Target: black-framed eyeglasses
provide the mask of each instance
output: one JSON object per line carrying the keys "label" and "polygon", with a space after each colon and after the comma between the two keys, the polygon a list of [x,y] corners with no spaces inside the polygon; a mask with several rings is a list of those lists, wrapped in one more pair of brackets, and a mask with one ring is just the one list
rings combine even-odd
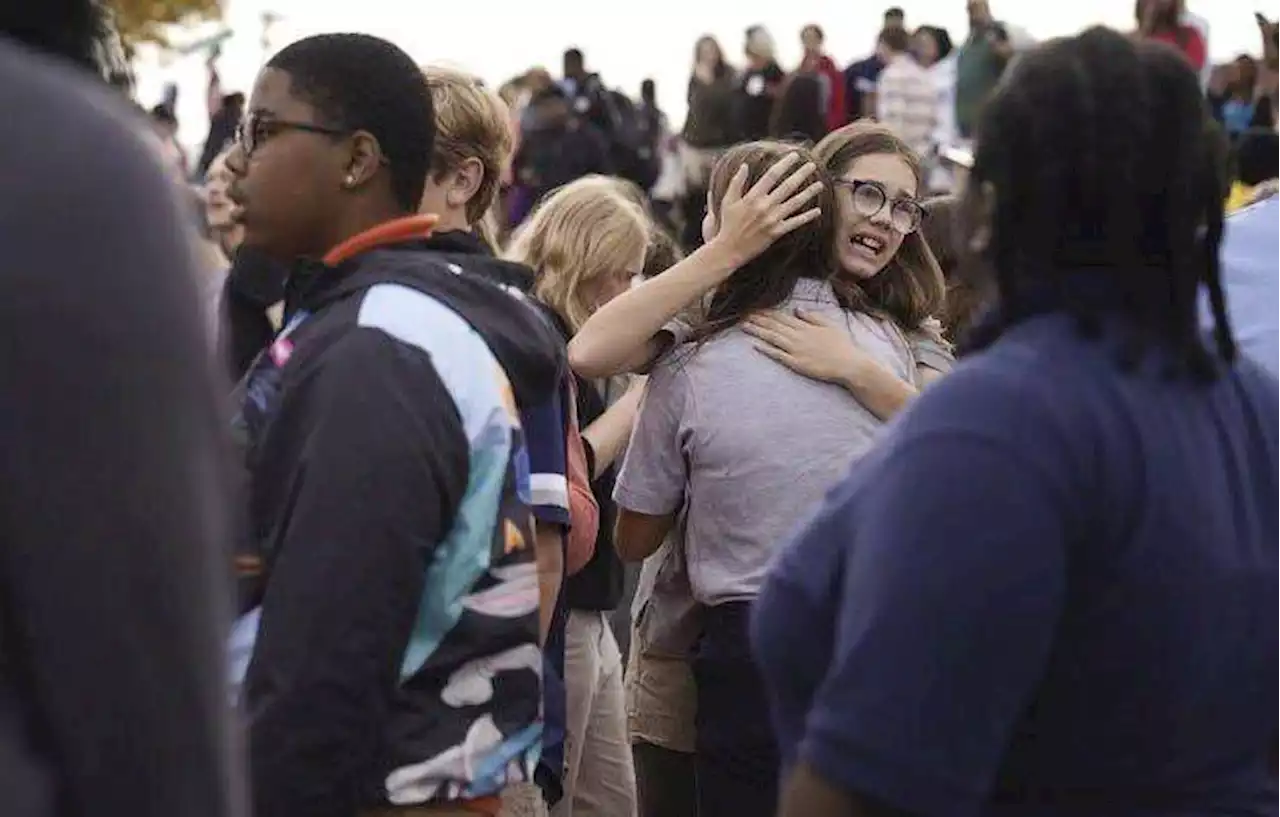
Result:
{"label": "black-framed eyeglasses", "polygon": [[350,131],[344,129],[322,126],[310,123],[282,120],[251,112],[237,125],[236,138],[246,157],[251,156],[257,147],[276,134],[288,130],[301,131],[331,136],[346,136]]}
{"label": "black-framed eyeglasses", "polygon": [[867,218],[872,218],[881,212],[887,205],[890,209],[890,224],[894,230],[904,235],[910,234],[920,228],[924,215],[924,209],[918,201],[912,198],[903,198],[891,199],[884,185],[876,181],[839,179],[834,183],[849,190],[855,212]]}

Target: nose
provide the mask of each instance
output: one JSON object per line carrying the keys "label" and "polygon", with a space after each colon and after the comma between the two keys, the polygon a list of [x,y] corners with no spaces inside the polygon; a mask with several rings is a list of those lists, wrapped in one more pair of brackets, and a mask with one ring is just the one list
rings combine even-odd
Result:
{"label": "nose", "polygon": [[869,220],[876,225],[888,229],[892,227],[892,221],[891,206],[887,201],[875,214],[871,216]]}
{"label": "nose", "polygon": [[236,140],[226,155],[225,163],[227,168],[234,177],[239,178],[244,176],[247,163],[247,157],[244,152],[243,146],[239,140]]}

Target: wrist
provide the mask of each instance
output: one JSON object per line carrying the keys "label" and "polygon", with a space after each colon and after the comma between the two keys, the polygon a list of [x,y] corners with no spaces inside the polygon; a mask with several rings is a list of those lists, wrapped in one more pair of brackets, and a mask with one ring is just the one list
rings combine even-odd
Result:
{"label": "wrist", "polygon": [[735,271],[750,259],[743,257],[741,253],[718,236],[695,251],[694,255],[702,258],[708,271],[714,275],[718,283],[728,278]]}
{"label": "wrist", "polygon": [[838,382],[843,388],[856,395],[866,388],[869,375],[865,360],[858,358],[851,358],[842,367]]}

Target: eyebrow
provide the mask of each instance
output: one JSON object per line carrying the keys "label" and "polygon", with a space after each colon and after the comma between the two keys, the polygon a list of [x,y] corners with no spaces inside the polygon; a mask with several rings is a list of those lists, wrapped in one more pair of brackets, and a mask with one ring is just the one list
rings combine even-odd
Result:
{"label": "eyebrow", "polygon": [[841,181],[852,183],[873,183],[878,185],[883,188],[890,198],[897,199],[903,199],[918,200],[918,193],[909,193],[904,189],[893,187],[877,180],[860,178],[856,179],[844,178],[842,177]]}

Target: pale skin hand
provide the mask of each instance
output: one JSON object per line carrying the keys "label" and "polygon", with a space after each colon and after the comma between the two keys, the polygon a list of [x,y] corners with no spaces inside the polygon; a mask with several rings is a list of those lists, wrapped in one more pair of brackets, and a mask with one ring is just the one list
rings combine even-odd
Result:
{"label": "pale skin hand", "polygon": [[711,241],[727,247],[739,266],[756,257],[781,237],[820,216],[820,209],[809,202],[824,188],[821,180],[809,182],[817,168],[810,162],[796,167],[801,161],[801,154],[790,153],[776,161],[749,190],[745,188],[749,170],[745,165],[739,168],[731,180],[719,208],[717,234]]}
{"label": "pale skin hand", "polygon": [[820,209],[811,202],[824,186],[820,180],[810,181],[817,168],[811,163],[803,163],[800,153],[790,153],[773,164],[751,188],[746,189],[747,167],[740,168],[731,181],[718,212],[718,232],[711,241],[662,274],[608,301],[588,319],[568,344],[570,364],[578,374],[592,379],[641,369],[664,351],[657,337],[663,326],[696,300],[731,276],[735,270],[761,253],[781,237],[820,216]]}
{"label": "pale skin hand", "polygon": [[847,331],[822,317],[802,310],[787,311],[773,310],[754,314],[742,325],[743,331],[757,339],[756,349],[772,359],[809,378],[844,385],[854,380],[860,368],[876,363],[866,353],[856,347]]}
{"label": "pale skin hand", "polygon": [[[755,348],[763,354],[806,377],[842,386],[869,411],[882,421],[887,421],[919,393],[913,385],[904,381],[854,344],[846,329],[816,314],[802,310],[792,312],[773,311],[754,314],[742,325],[742,329],[757,340]],[[926,369],[926,382],[931,379]]]}

